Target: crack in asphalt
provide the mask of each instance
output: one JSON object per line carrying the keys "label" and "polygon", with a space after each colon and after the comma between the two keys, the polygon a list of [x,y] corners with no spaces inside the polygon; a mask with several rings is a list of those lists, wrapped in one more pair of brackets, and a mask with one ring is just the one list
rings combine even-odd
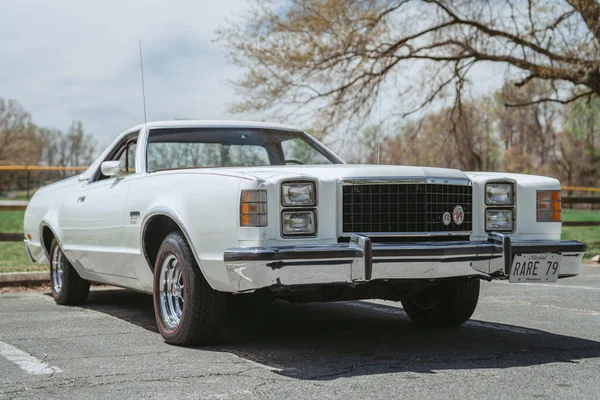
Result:
{"label": "crack in asphalt", "polygon": [[[60,380],[53,380],[53,385],[45,385],[31,386],[10,391],[1,392],[5,394],[18,394],[25,391],[36,390],[42,390],[50,388],[62,388],[75,386],[84,387],[90,387],[107,386],[126,383],[142,383],[161,382],[177,380],[199,379],[215,377],[235,377],[244,376],[250,378],[260,379],[260,377],[241,375],[254,369],[261,369],[258,367],[251,367],[241,371],[233,372],[224,372],[201,374],[196,374],[180,376],[175,376],[155,378],[140,379],[140,378],[117,380],[109,382],[90,382],[88,377],[82,378],[63,378]],[[119,374],[117,375],[101,375],[96,377],[126,376],[131,374]],[[28,383],[26,382],[16,382],[11,385],[21,383]]]}
{"label": "crack in asphalt", "polygon": [[39,339],[48,340],[59,340],[80,338],[97,337],[106,337],[114,335],[127,335],[136,334],[138,335],[142,333],[138,331],[132,332],[113,332],[109,333],[87,334],[83,335],[61,336],[56,337],[48,336],[32,337],[26,336],[22,336],[18,338],[5,338],[12,342],[16,342],[30,340],[41,340]]}
{"label": "crack in asphalt", "polygon": [[176,351],[176,349],[168,349],[170,350],[156,351],[152,351],[139,353],[129,354],[120,354],[102,355],[98,355],[78,357],[67,357],[53,358],[53,360],[61,360],[63,361],[92,359],[103,358],[127,357],[139,356],[152,355],[157,355],[164,354]]}

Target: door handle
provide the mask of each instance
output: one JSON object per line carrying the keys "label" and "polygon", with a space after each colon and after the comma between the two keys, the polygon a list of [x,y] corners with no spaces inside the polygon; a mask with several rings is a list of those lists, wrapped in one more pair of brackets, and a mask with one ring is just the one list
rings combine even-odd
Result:
{"label": "door handle", "polygon": [[81,196],[77,199],[78,204],[79,203],[81,203],[85,201],[86,197],[85,195]]}

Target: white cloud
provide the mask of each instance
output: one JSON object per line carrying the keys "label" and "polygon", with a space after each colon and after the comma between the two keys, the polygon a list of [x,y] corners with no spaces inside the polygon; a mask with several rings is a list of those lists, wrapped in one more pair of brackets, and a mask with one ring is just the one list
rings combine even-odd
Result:
{"label": "white cloud", "polygon": [[227,63],[218,45],[212,42],[217,28],[225,24],[225,18],[238,16],[248,3],[243,0],[120,1],[42,0],[0,0],[0,97],[17,99],[33,116],[34,120],[40,125],[66,129],[73,120],[81,120],[86,128],[107,144],[116,134],[143,121],[139,65],[138,38],[143,43],[148,113],[149,120],[180,118],[220,119],[240,118],[227,113],[225,104],[234,100],[233,91],[225,82],[236,77],[240,72]]}

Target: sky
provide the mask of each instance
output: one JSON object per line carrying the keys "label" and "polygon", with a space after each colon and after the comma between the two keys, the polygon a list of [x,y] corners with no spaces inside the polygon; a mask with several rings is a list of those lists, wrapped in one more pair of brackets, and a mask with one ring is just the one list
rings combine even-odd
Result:
{"label": "sky", "polygon": [[[228,113],[228,105],[236,101],[236,95],[230,82],[241,76],[243,71],[229,63],[222,48],[215,42],[217,29],[232,21],[240,20],[249,5],[246,0],[0,0],[0,98],[17,100],[32,116],[34,122],[40,126],[66,131],[74,120],[81,121],[86,131],[97,137],[102,149],[121,132],[144,121],[138,40],[142,40],[148,121],[179,119],[260,119],[261,116]],[[486,66],[477,73],[480,90],[487,91],[489,83],[500,79],[499,70]],[[345,144],[335,138],[344,134],[343,129],[326,138],[332,149],[343,155]],[[381,104],[383,118],[395,111],[396,102],[384,95]],[[373,123],[378,123],[379,108],[373,114]]]}
{"label": "sky", "polygon": [[235,100],[235,94],[228,81],[236,79],[242,72],[227,62],[225,54],[215,41],[215,30],[243,13],[248,3],[243,0],[112,1],[64,0],[0,0],[0,97],[17,100],[32,116],[35,123],[41,126],[67,130],[73,120],[82,120],[85,129],[96,136],[103,145],[108,144],[117,134],[144,121],[143,113],[138,40],[142,40],[148,120],[187,118],[208,119],[243,119],[244,116],[228,114],[227,105]]}

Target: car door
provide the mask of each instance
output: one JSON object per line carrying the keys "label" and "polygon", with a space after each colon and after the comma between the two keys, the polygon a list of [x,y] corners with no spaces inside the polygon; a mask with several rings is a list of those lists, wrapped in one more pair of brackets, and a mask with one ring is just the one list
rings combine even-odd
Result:
{"label": "car door", "polygon": [[69,215],[70,220],[62,222],[65,239],[70,251],[81,266],[91,273],[107,275],[132,279],[136,278],[131,267],[126,261],[125,252],[125,207],[132,181],[136,178],[135,163],[135,154],[137,135],[133,134],[126,137],[120,142],[104,161],[120,160],[121,174],[117,177],[106,177],[99,170],[88,182],[83,182],[73,199],[67,199],[69,210],[62,215]]}

